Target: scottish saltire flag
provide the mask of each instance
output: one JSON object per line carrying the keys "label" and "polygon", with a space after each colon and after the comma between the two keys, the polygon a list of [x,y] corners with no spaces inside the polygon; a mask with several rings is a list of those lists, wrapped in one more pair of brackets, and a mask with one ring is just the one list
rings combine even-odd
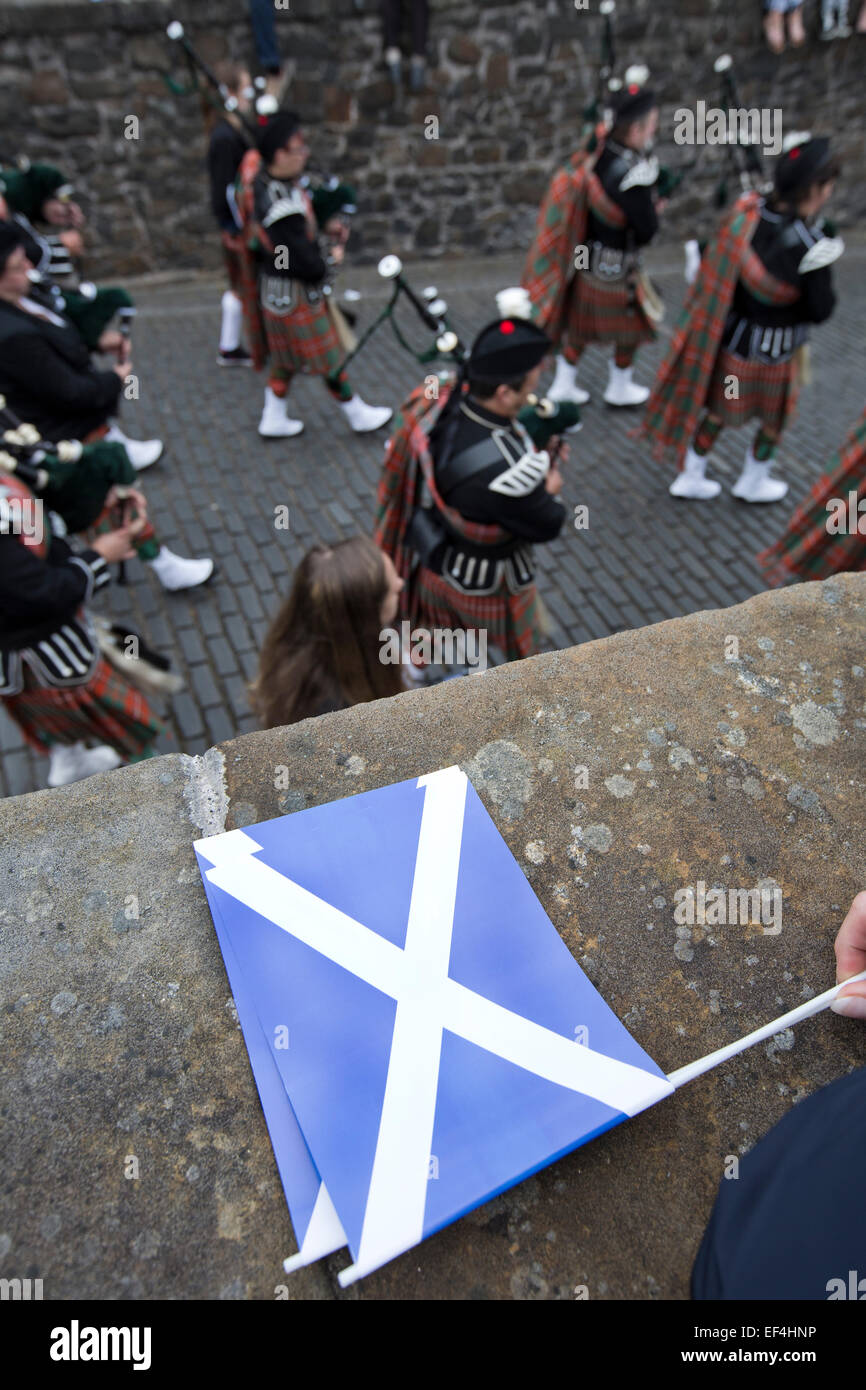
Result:
{"label": "scottish saltire flag", "polygon": [[464,773],[453,768],[196,842],[199,863],[300,1248],[289,1269],[347,1245],[355,1262],[339,1277],[345,1286],[559,1157],[671,1093],[674,1086],[623,1027],[574,961]]}

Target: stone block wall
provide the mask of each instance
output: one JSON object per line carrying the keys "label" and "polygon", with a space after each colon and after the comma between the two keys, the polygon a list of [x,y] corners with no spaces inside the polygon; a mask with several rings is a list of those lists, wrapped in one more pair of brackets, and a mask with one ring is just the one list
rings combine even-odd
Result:
{"label": "stone block wall", "polygon": [[[555,163],[569,152],[594,86],[601,32],[596,0],[580,10],[565,0],[431,0],[428,85],[419,96],[396,93],[382,66],[379,11],[377,0],[292,0],[291,9],[277,9],[278,32],[289,75],[288,99],[306,115],[314,155],[321,166],[353,180],[361,195],[353,252],[369,262],[388,250],[424,258],[519,249],[528,243],[539,199]],[[100,276],[219,264],[206,204],[203,125],[197,98],[172,95],[165,76],[185,77],[183,58],[163,36],[168,20],[179,17],[207,60],[254,57],[245,0],[208,0],[206,21],[199,0],[106,0],[97,6],[87,0],[17,1],[0,10],[0,119],[3,155],[22,153],[60,163],[75,181],[91,220],[89,273]],[[662,100],[663,156],[681,166],[699,152],[672,144],[673,112],[702,98],[712,105],[720,98],[711,63],[722,49],[736,54],[743,104],[781,108],[786,127],[836,131],[846,170],[834,206],[843,226],[857,221],[864,203],[862,40],[821,44],[812,36],[806,48],[773,58],[760,40],[760,0],[620,0],[616,33],[620,63],[646,61]],[[673,239],[709,229],[721,160],[719,150],[704,146],[699,164],[668,207],[665,235]],[[127,115],[140,119],[140,139],[123,138]],[[438,139],[429,138],[432,116],[438,121]]]}

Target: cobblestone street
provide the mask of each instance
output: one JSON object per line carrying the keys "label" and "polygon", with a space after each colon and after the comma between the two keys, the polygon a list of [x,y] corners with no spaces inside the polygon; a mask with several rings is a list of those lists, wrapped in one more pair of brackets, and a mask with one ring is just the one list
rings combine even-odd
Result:
{"label": "cobblestone street", "polygon": [[[256,726],[244,693],[269,619],[289,587],[293,567],[311,544],[369,531],[386,432],[355,437],[319,381],[300,378],[291,396],[292,411],[307,423],[300,439],[265,443],[256,433],[264,382],[251,370],[220,371],[216,358],[221,281],[199,279],[135,290],[139,311],[134,332],[134,366],[141,379],[141,399],[126,406],[123,423],[133,437],[163,436],[166,454],[142,479],[159,537],[182,555],[213,555],[217,569],[208,586],[178,595],[167,594],[143,564],[127,564],[128,587],[111,586],[95,608],[123,618],[168,656],[186,681],[186,689],[170,701],[154,700],[170,731],[160,750],[193,753]],[[671,467],[653,462],[646,446],[627,437],[639,416],[603,406],[607,359],[599,348],[588,352],[580,380],[594,393],[580,434],[573,438],[563,497],[570,517],[578,503],[589,505],[589,529],[577,531],[568,523],[556,543],[538,549],[539,585],[551,619],[551,644],[565,647],[701,609],[735,605],[764,587],[753,556],[784,529],[788,516],[863,408],[862,320],[866,309],[866,247],[851,247],[838,268],[839,307],[830,323],[812,334],[813,381],[801,395],[799,416],[783,441],[776,470],[792,484],[788,497],[769,508],[739,504],[728,495],[753,430],[723,433],[710,468],[726,489],[711,503],[678,502],[668,495]],[[494,291],[520,281],[520,257],[410,265],[406,274],[417,289],[434,281],[449,302],[452,322],[467,342],[495,313]],[[354,386],[370,403],[394,405],[430,370],[415,364],[384,325],[350,372]],[[16,727],[0,708],[0,795],[15,795],[43,787],[47,764],[26,749]],[[684,287],[676,247],[669,246],[648,262],[668,301],[665,335],[675,322]],[[371,269],[345,271],[345,284],[362,289],[360,328],[368,323],[384,302],[385,286]],[[665,337],[639,355],[635,377],[648,385],[663,350]],[[402,310],[400,323],[421,349],[429,345],[425,330]],[[274,527],[275,507],[290,507],[289,532]]]}

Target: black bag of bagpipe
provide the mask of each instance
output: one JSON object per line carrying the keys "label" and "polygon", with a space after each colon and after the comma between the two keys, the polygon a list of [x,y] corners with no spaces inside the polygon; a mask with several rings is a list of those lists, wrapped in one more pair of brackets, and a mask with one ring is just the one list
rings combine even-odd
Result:
{"label": "black bag of bagpipe", "polygon": [[427,566],[439,546],[448,538],[449,533],[438,511],[432,507],[419,506],[414,512],[406,532],[406,543],[416,554],[421,564]]}

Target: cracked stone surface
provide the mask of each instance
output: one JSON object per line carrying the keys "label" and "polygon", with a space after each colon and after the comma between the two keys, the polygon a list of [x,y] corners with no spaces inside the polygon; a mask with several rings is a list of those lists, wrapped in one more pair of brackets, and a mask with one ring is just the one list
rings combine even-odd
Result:
{"label": "cracked stone surface", "polygon": [[[5,1159],[0,1275],[43,1278],[46,1297],[273,1299],[295,1242],[192,848],[198,835],[236,828],[457,763],[465,769],[574,957],[643,1047],[668,1072],[744,1034],[834,983],[833,936],[862,879],[866,838],[866,685],[862,663],[866,576],[846,576],[759,596],[736,608],[697,614],[283,729],[246,735],[196,758],[170,756],[66,788],[0,801],[0,924],[4,1071],[0,1142]],[[728,1155],[744,1154],[797,1100],[866,1061],[866,1029],[827,1012],[748,1052],[492,1201],[343,1294],[335,1281],[345,1253],[291,1277],[290,1298],[573,1299],[583,1285],[591,1298],[685,1298],[692,1261]],[[781,932],[769,935],[759,922],[676,925],[676,892],[700,882],[732,890],[774,884],[782,893]],[[738,661],[724,660],[730,634],[739,637]]]}

